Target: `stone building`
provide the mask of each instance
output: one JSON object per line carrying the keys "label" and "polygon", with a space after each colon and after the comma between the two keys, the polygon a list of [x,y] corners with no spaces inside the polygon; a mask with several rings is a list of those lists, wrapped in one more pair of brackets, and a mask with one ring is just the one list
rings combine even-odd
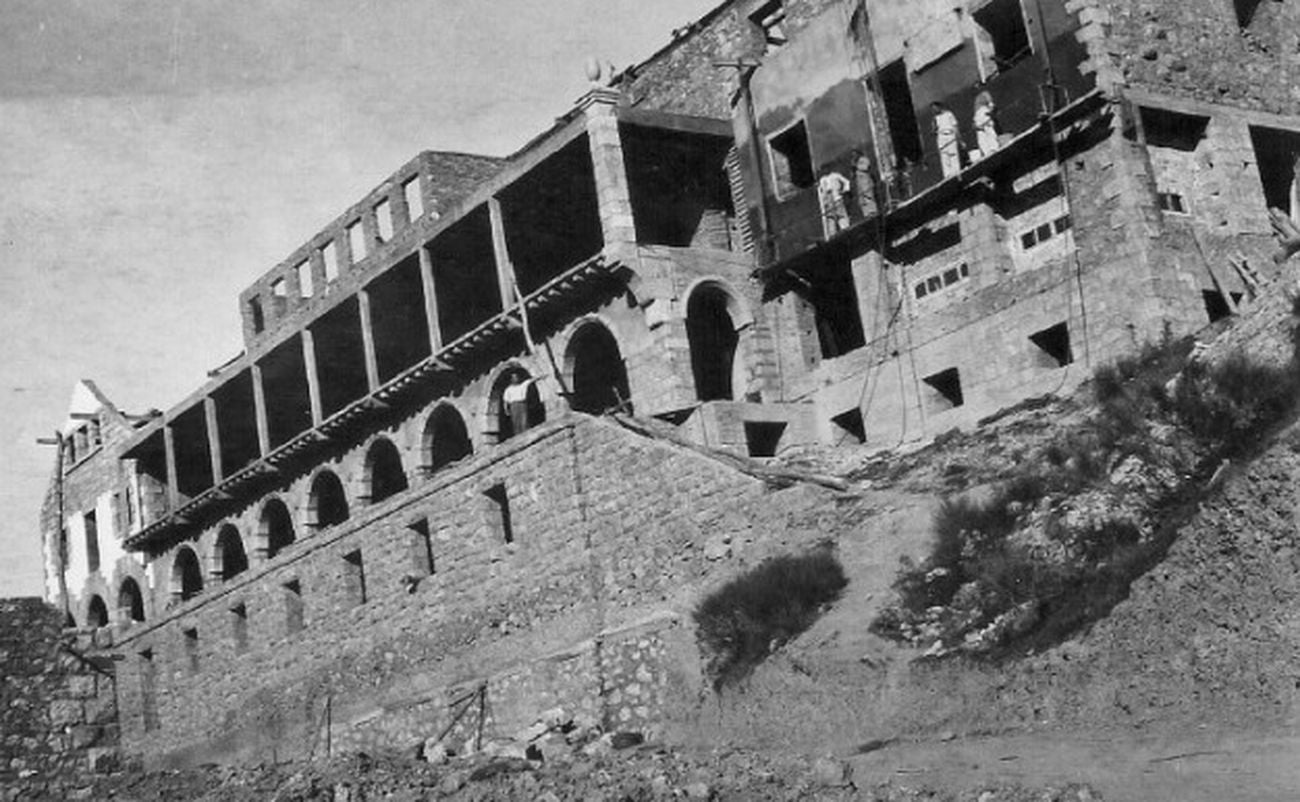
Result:
{"label": "stone building", "polygon": [[1098,365],[1166,333],[1189,333],[1233,313],[1271,268],[1268,206],[1296,214],[1300,11],[1292,3],[1203,0],[727,0],[640,64],[599,80],[555,125],[508,158],[422,152],[240,295],[246,349],[166,413],[125,416],[87,382],[77,391],[42,519],[50,599],[112,649],[123,750],[157,763],[311,754],[323,749],[405,745],[432,735],[525,725],[557,703],[614,726],[651,727],[698,696],[700,673],[686,614],[698,590],[767,553],[821,536],[794,523],[830,498],[811,487],[774,491],[749,464],[809,442],[883,448],[925,440],[1026,398],[1073,388]]}

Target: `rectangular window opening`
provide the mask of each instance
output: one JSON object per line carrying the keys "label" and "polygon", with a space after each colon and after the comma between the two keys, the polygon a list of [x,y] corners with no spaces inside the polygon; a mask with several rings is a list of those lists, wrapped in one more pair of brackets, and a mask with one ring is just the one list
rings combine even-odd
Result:
{"label": "rectangular window opening", "polygon": [[748,456],[762,458],[775,457],[778,452],[781,439],[787,427],[787,422],[771,422],[745,421],[744,428]]}
{"label": "rectangular window opening", "polygon": [[419,176],[410,179],[403,184],[402,189],[408,213],[408,219],[413,222],[424,216],[425,211]]}
{"label": "rectangular window opening", "polygon": [[1029,339],[1040,350],[1044,365],[1051,367],[1065,367],[1073,362],[1073,355],[1068,326],[1066,322],[1062,322],[1029,335]]}
{"label": "rectangular window opening", "polygon": [[100,555],[97,520],[97,512],[92,510],[85,514],[84,519],[85,539],[88,571],[92,573],[98,571],[100,567]]}
{"label": "rectangular window opening", "polygon": [[300,580],[292,580],[283,584],[285,612],[285,627],[287,635],[301,631],[304,627],[304,604]]}
{"label": "rectangular window opening", "polygon": [[246,604],[241,603],[230,608],[230,617],[232,640],[236,653],[245,653],[248,648],[248,614]]}
{"label": "rectangular window opening", "polygon": [[933,413],[959,407],[965,403],[958,368],[952,367],[926,377],[922,381],[930,389],[927,405]]}
{"label": "rectangular window opening", "polygon": [[325,279],[327,283],[337,280],[340,274],[340,264],[338,247],[335,241],[332,240],[322,247],[320,251],[324,265],[324,269]]}
{"label": "rectangular window opening", "polygon": [[903,60],[899,59],[879,69],[878,76],[891,139],[893,143],[898,168],[901,169],[910,164],[921,163],[923,150],[920,130],[907,75],[907,68]]}
{"label": "rectangular window opening", "polygon": [[1139,110],[1145,141],[1148,146],[1158,147],[1190,152],[1196,150],[1201,141],[1205,139],[1209,121],[1209,116],[1185,114],[1166,109],[1142,106]]}
{"label": "rectangular window opening", "polygon": [[299,296],[302,298],[309,298],[314,294],[313,277],[310,262],[305,261],[295,266],[299,289]]}
{"label": "rectangular window opening", "polygon": [[184,649],[190,674],[198,674],[200,670],[199,641],[198,630],[195,628],[187,628],[182,631],[184,643]]}
{"label": "rectangular window opening", "polygon": [[508,495],[504,483],[499,483],[486,489],[483,493],[488,502],[486,510],[488,518],[488,525],[493,534],[506,543],[514,543],[514,536],[512,518]]}
{"label": "rectangular window opening", "polygon": [[973,12],[971,16],[978,27],[979,40],[985,51],[984,55],[991,60],[996,71],[1005,71],[1032,55],[1032,45],[1020,0],[992,0]]}
{"label": "rectangular window opening", "polygon": [[1293,201],[1300,193],[1300,132],[1254,126],[1250,126],[1249,131],[1261,181],[1266,207],[1278,209],[1296,219],[1300,219],[1300,210],[1294,208]]}
{"label": "rectangular window opening", "polygon": [[274,297],[282,299],[288,297],[288,293],[287,282],[285,278],[281,277],[273,281],[271,285],[271,292]]}
{"label": "rectangular window opening", "polygon": [[859,444],[866,443],[865,423],[861,409],[856,406],[832,417],[831,421],[838,431],[837,445],[849,439]]}
{"label": "rectangular window opening", "polygon": [[431,540],[429,523],[427,519],[422,518],[407,524],[410,561],[410,577],[415,581],[434,574],[436,569]]}
{"label": "rectangular window opening", "polygon": [[349,597],[354,606],[359,606],[366,603],[367,599],[366,581],[363,557],[361,550],[354,550],[344,555],[346,589]]}
{"label": "rectangular window opening", "polygon": [[377,236],[380,242],[386,242],[392,239],[394,234],[394,223],[391,204],[388,199],[384,199],[374,206],[373,210],[375,215]]}
{"label": "rectangular window opening", "polygon": [[156,688],[156,668],[153,649],[144,649],[138,653],[141,697],[141,712],[144,731],[153,731],[158,729],[160,725],[157,707]]}
{"label": "rectangular window opening", "polygon": [[347,243],[352,252],[352,264],[356,264],[365,258],[365,230],[361,225],[361,221],[358,220],[347,226]]}
{"label": "rectangular window opening", "polygon": [[255,333],[262,333],[265,329],[265,317],[264,312],[260,298],[256,297],[250,299],[247,303],[249,318],[252,328]]}
{"label": "rectangular window opening", "polygon": [[800,121],[781,132],[770,137],[768,141],[775,189],[778,198],[785,198],[799,190],[812,187],[815,181],[807,130],[804,122]]}

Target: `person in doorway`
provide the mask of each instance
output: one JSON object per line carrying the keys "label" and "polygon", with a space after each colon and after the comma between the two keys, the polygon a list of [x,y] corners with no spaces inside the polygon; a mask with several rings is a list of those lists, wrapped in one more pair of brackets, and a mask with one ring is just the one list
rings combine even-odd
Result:
{"label": "person in doorway", "polygon": [[961,169],[959,126],[956,116],[943,103],[936,102],[932,104],[933,120],[933,128],[943,177],[946,178],[957,174]]}
{"label": "person in doorway", "polygon": [[981,90],[974,99],[973,124],[975,131],[977,148],[980,158],[987,158],[999,148],[999,144],[996,120],[996,106],[990,93],[986,90]]}
{"label": "person in doorway", "polygon": [[511,374],[510,383],[505,389],[502,396],[502,401],[505,406],[509,422],[510,430],[507,436],[512,436],[527,430],[530,426],[528,406],[528,393],[533,384],[525,372],[519,371]]}
{"label": "person in doorway", "polygon": [[824,234],[828,238],[839,232],[848,228],[849,222],[844,196],[851,189],[851,185],[844,176],[830,168],[826,168],[818,182],[818,191],[824,226]]}
{"label": "person in doorway", "polygon": [[878,211],[876,196],[876,184],[872,175],[872,163],[870,157],[864,153],[858,152],[854,161],[853,191],[858,209],[862,219],[868,219],[875,216]]}

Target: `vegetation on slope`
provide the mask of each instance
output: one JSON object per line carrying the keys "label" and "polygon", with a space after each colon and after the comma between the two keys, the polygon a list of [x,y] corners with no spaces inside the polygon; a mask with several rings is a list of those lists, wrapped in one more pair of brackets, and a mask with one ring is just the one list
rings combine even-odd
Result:
{"label": "vegetation on slope", "polygon": [[893,586],[898,598],[870,624],[875,633],[925,647],[932,656],[952,652],[1002,657],[1054,643],[1107,613],[1128,594],[1130,583],[1160,561],[1207,489],[1218,484],[1231,462],[1252,455],[1274,427],[1294,413],[1300,376],[1295,357],[1283,368],[1258,365],[1240,353],[1210,365],[1192,358],[1192,341],[1168,339],[1096,372],[1092,384],[1095,408],[1082,424],[1055,434],[989,494],[943,499],[933,519],[933,550],[919,565],[905,560]]}
{"label": "vegetation on slope", "polygon": [[842,567],[830,548],[819,548],[801,555],[786,555],[770,559],[722,586],[703,599],[694,612],[698,638],[706,658],[706,671],[716,690],[739,681],[779,646],[807,629],[819,616],[825,605],[835,600],[848,582]]}

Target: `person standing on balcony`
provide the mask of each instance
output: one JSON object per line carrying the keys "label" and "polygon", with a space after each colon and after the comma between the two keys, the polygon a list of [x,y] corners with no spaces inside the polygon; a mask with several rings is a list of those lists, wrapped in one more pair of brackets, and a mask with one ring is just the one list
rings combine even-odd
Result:
{"label": "person standing on balcony", "polygon": [[987,158],[999,148],[999,143],[995,116],[996,106],[990,93],[986,90],[981,90],[974,99],[973,124],[975,130],[977,147],[981,158]]}
{"label": "person standing on balcony", "polygon": [[841,174],[828,167],[824,171],[818,182],[818,191],[824,227],[824,234],[828,238],[839,232],[848,228],[849,222],[844,196],[851,188],[849,181]]}
{"label": "person standing on balcony", "polygon": [[872,164],[870,157],[866,153],[858,152],[854,162],[853,190],[860,215],[863,220],[876,216],[878,210],[876,196],[876,185],[871,172]]}
{"label": "person standing on balcony", "polygon": [[961,170],[961,162],[958,121],[955,115],[942,103],[934,102],[931,107],[934,114],[933,125],[943,178],[955,175]]}

